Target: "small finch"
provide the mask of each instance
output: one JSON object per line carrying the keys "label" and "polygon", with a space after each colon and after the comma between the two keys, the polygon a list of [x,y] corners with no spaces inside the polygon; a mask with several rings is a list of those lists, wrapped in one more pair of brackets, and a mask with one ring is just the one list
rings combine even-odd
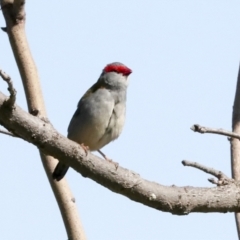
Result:
{"label": "small finch", "polygon": [[[76,110],[70,122],[68,129],[68,138],[82,145],[87,152],[87,148],[91,151],[99,151],[106,159],[106,156],[99,150],[112,141],[119,137],[119,136],[122,131],[125,120],[126,104],[126,93],[128,85],[128,77],[133,71],[123,64],[118,62],[114,62],[107,65],[103,70],[98,80],[82,97],[79,102]],[[53,173],[53,178],[58,181],[62,179],[70,167],[59,161]]]}

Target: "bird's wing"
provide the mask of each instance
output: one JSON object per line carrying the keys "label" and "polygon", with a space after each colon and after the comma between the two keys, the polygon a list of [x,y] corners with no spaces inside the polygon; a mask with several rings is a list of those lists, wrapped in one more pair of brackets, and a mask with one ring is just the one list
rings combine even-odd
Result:
{"label": "bird's wing", "polygon": [[101,80],[101,75],[99,79],[99,80],[88,89],[79,101],[77,107],[77,108],[70,122],[68,128],[68,132],[69,130],[69,128],[71,124],[77,116],[78,117],[81,113],[81,105],[84,99],[85,99],[91,95],[91,94],[95,92],[99,89],[104,88],[106,88],[106,84],[102,81]]}

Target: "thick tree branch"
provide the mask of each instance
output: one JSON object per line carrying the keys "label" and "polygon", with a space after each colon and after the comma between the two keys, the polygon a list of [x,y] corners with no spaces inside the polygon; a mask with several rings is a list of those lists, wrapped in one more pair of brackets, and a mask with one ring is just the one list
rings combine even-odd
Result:
{"label": "thick tree branch", "polygon": [[[218,134],[230,137],[231,151],[231,157],[232,175],[235,180],[239,181],[240,179],[240,125],[240,66],[238,75],[237,84],[234,102],[232,117],[232,132],[221,129],[216,129],[204,127],[197,124],[193,125],[191,128],[193,131],[201,133],[209,133]],[[240,240],[240,213],[236,213],[235,216],[238,235],[238,239]],[[215,184],[219,184],[219,181],[217,181],[213,179],[209,179],[209,181]]]}
{"label": "thick tree branch", "polygon": [[59,159],[73,168],[84,176],[93,180],[114,192],[124,195],[132,200],[162,211],[169,212],[180,215],[187,214],[191,212],[234,212],[240,210],[239,200],[240,192],[239,182],[234,182],[224,186],[209,188],[182,187],[170,186],[164,186],[154,182],[151,182],[142,178],[137,174],[120,166],[116,169],[114,164],[105,161],[90,153],[86,156],[85,151],[76,143],[68,139],[57,132],[50,123],[44,121],[27,113],[17,106],[12,112],[3,104],[7,97],[0,92],[0,123],[8,130],[15,133],[27,141],[33,144],[46,154],[49,154]]}
{"label": "thick tree branch", "polygon": [[222,135],[227,136],[233,138],[240,139],[240,135],[234,132],[226,131],[228,130],[220,129],[210,128],[198,125],[199,124],[194,124],[190,129],[194,131],[194,132],[198,132],[203,134],[206,133],[210,133]]}
{"label": "thick tree branch", "polygon": [[[40,82],[37,71],[27,40],[25,32],[25,12],[24,8],[25,0],[1,0],[1,7],[6,23],[6,28],[9,39],[16,62],[20,73],[24,88],[29,112],[34,115],[38,115],[44,118],[47,118],[44,102],[41,90]],[[51,186],[60,209],[67,233],[69,239],[85,240],[86,238],[78,214],[75,202],[71,200],[74,198],[66,181],[66,179],[58,183],[52,180],[52,172],[56,165],[57,160],[40,152],[41,159],[50,184]],[[19,135],[15,132],[12,132],[16,135]]]}
{"label": "thick tree branch", "polygon": [[[232,131],[237,134],[240,134],[240,66],[239,68],[236,90],[233,108],[232,119]],[[231,147],[231,159],[232,171],[232,175],[234,179],[239,181],[240,179],[240,143],[239,139],[234,139],[234,138],[230,141]],[[236,213],[235,216],[238,234],[238,238],[240,239],[240,213]]]}

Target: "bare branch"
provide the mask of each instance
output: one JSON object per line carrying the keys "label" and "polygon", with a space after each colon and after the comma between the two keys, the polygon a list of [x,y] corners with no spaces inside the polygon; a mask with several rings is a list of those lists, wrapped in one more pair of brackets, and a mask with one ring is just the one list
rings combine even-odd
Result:
{"label": "bare branch", "polygon": [[183,160],[182,163],[185,166],[190,166],[198,169],[204,171],[204,172],[212,175],[218,178],[218,181],[211,178],[212,179],[207,179],[212,183],[217,184],[219,186],[226,185],[230,183],[234,182],[234,180],[230,178],[220,171],[216,170],[212,168],[207,167],[196,162],[186,161],[188,160]]}
{"label": "bare branch", "polygon": [[29,114],[17,106],[14,110],[10,112],[3,106],[6,96],[0,93],[0,123],[8,130],[12,129],[22,138],[38,147],[45,154],[49,154],[73,168],[83,176],[91,179],[114,192],[124,195],[132,200],[143,204],[161,211],[169,212],[180,215],[192,212],[235,212],[240,210],[238,195],[240,194],[240,190],[237,182],[229,183],[228,185],[211,188],[165,186],[144,179],[138,174],[120,166],[116,169],[115,165],[107,161],[104,161],[91,153],[86,156],[85,151],[76,143],[63,136],[56,131],[50,123],[47,123],[39,118]]}
{"label": "bare branch", "polygon": [[[240,65],[238,74],[236,90],[233,108],[232,119],[232,131],[237,134],[240,134]],[[234,179],[239,181],[240,179],[240,141],[237,139],[232,139],[232,141],[230,141],[231,147],[231,159],[232,171],[232,175]],[[240,240],[240,213],[236,213],[235,215],[236,223],[238,233],[238,237]]]}
{"label": "bare branch", "polygon": [[222,135],[227,136],[233,138],[235,138],[240,139],[240,135],[236,133],[232,132],[222,129],[209,128],[207,127],[201,126],[197,124],[194,124],[190,129],[194,131],[194,132],[198,132],[203,134],[206,133],[210,133]]}
{"label": "bare branch", "polygon": [[19,137],[15,135],[8,131],[2,130],[0,128],[0,133],[3,134],[13,137]]}
{"label": "bare branch", "polygon": [[16,93],[17,93],[14,87],[13,86],[12,80],[11,80],[10,76],[9,76],[4,72],[0,69],[0,75],[4,81],[6,81],[8,85],[8,90],[10,94],[10,96],[8,100],[6,102],[9,107],[13,108],[14,105],[16,100]]}
{"label": "bare branch", "polygon": [[[24,88],[29,112],[34,115],[38,115],[44,118],[47,118],[46,111],[43,98],[37,69],[30,50],[25,32],[25,12],[24,8],[25,2],[24,0],[0,0],[2,10],[6,23],[7,32],[14,56],[20,73]],[[84,231],[80,220],[75,202],[70,200],[74,198],[66,180],[64,180],[58,183],[52,180],[52,173],[57,163],[57,160],[40,152],[41,159],[50,184],[54,193],[56,199],[64,222],[67,233],[69,239],[75,239],[84,240],[86,239]],[[15,134],[18,135],[15,131],[11,131]]]}
{"label": "bare branch", "polygon": [[218,171],[212,168],[207,167],[196,162],[186,161],[188,160],[183,160],[182,163],[184,166],[190,166],[198,169],[204,171],[204,172],[212,175],[218,178],[220,178],[220,176],[223,178],[230,180],[232,178],[230,178],[225,175],[220,171]]}

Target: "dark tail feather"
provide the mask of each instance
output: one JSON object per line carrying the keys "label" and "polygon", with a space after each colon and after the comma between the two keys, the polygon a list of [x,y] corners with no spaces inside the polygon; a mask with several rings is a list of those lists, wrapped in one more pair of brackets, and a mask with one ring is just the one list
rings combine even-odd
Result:
{"label": "dark tail feather", "polygon": [[66,165],[60,162],[59,162],[54,170],[52,175],[53,179],[58,180],[56,181],[60,181],[65,175],[69,168],[70,167]]}

